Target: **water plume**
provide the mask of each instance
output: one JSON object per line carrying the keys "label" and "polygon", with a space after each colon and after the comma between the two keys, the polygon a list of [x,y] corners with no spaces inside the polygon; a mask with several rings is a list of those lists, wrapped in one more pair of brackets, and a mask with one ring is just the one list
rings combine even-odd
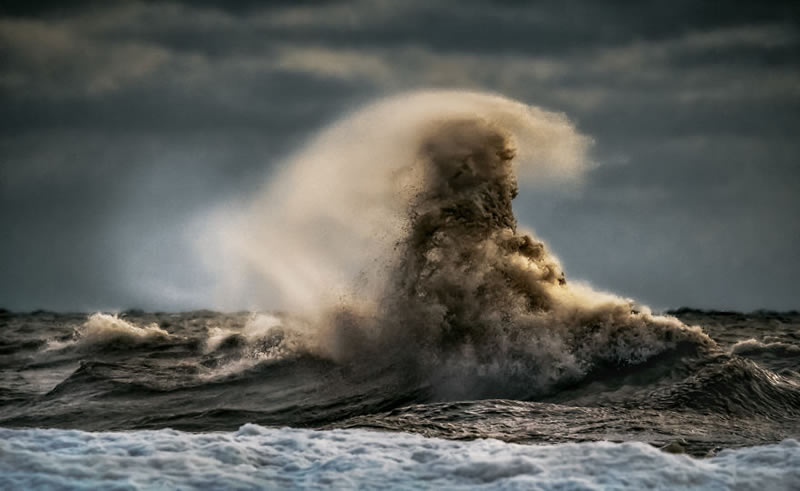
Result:
{"label": "water plume", "polygon": [[[496,124],[512,135],[517,143],[516,173],[528,182],[547,179],[569,179],[579,177],[587,166],[585,155],[590,140],[577,132],[564,115],[549,112],[493,94],[453,91],[423,91],[404,94],[379,101],[345,117],[320,133],[299,151],[278,166],[280,170],[270,178],[267,185],[241,212],[227,213],[215,225],[229,256],[222,269],[228,273],[229,295],[255,299],[253,307],[307,311],[317,309],[320,303],[351,291],[354,277],[374,280],[375,265],[384,260],[386,251],[403,238],[408,221],[408,207],[420,184],[419,148],[437,127],[450,121],[483,118]],[[244,277],[257,281],[241,282]]]}
{"label": "water plume", "polygon": [[342,363],[394,363],[431,381],[440,395],[445,398],[487,395],[530,397],[579,379],[596,369],[637,364],[665,351],[686,348],[696,351],[711,348],[713,343],[699,328],[686,326],[674,318],[656,316],[632,302],[567,281],[558,261],[541,241],[519,231],[512,207],[519,180],[547,182],[555,178],[579,178],[586,167],[588,140],[563,116],[494,95],[448,91],[412,93],[385,100],[357,112],[327,130],[298,155],[256,200],[236,231],[225,231],[244,262],[271,280],[290,309],[306,314],[317,329],[294,334],[290,326],[281,327],[283,335],[295,345]]}

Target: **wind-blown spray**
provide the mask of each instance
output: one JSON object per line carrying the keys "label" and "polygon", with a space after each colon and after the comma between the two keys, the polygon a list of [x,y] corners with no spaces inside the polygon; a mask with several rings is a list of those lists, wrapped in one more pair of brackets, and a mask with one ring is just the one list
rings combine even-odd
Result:
{"label": "wind-blown spray", "polygon": [[399,363],[406,370],[426,377],[444,397],[460,397],[476,391],[534,395],[582,377],[595,368],[641,363],[656,354],[682,347],[708,349],[714,343],[697,328],[689,328],[674,318],[654,316],[629,301],[568,282],[555,258],[539,240],[519,232],[511,204],[518,191],[517,179],[578,178],[586,167],[587,138],[579,134],[565,117],[494,95],[447,91],[412,93],[385,100],[357,112],[324,132],[295,158],[254,203],[236,231],[226,231],[240,257],[275,286],[290,309],[310,319],[311,330],[282,326],[292,344],[344,363]]}

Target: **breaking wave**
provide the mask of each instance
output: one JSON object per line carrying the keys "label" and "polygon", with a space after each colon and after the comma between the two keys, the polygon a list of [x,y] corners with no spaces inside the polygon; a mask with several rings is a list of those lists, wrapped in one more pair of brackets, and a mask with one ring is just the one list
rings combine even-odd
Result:
{"label": "breaking wave", "polygon": [[96,313],[90,316],[83,325],[73,331],[72,336],[67,339],[55,339],[48,342],[46,346],[46,350],[60,350],[70,346],[87,347],[99,345],[107,347],[137,345],[148,343],[156,343],[169,339],[171,335],[154,323],[142,326],[138,326],[114,314]]}
{"label": "breaking wave", "polygon": [[758,354],[773,354],[777,356],[789,356],[800,357],[800,347],[792,344],[780,342],[762,342],[751,338],[747,340],[737,342],[731,349],[731,353],[743,356]]}
{"label": "breaking wave", "polygon": [[[224,236],[247,269],[260,272],[290,308],[306,317],[300,330],[291,322],[281,326],[281,340],[297,350],[349,364],[396,364],[436,384],[444,397],[478,397],[489,387],[494,395],[533,396],[582,378],[595,369],[637,364],[670,350],[704,351],[716,346],[698,327],[686,326],[675,318],[652,315],[647,308],[566,279],[557,259],[540,240],[519,230],[511,205],[518,191],[518,180],[548,182],[555,178],[578,178],[587,166],[588,139],[578,133],[565,117],[494,95],[447,91],[404,94],[366,107],[325,131],[292,161],[239,220],[224,228]],[[496,394],[498,384],[509,389]]]}

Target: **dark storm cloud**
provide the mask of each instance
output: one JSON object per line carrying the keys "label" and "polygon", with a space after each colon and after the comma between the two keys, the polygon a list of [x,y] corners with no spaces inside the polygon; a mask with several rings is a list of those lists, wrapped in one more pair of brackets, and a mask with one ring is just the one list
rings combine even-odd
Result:
{"label": "dark storm cloud", "polygon": [[491,90],[566,113],[596,140],[595,158],[600,162],[579,192],[523,192],[516,206],[519,216],[553,244],[570,274],[661,306],[691,305],[748,309],[796,307],[794,280],[800,273],[796,244],[800,145],[793,140],[800,122],[800,34],[797,2],[538,2],[534,7],[525,2],[201,2],[162,2],[5,2],[0,9],[0,183],[3,227],[9,238],[2,243],[0,301],[14,308],[199,307],[212,302],[208,282],[186,251],[184,236],[204,210],[256,188],[282,156],[342,112],[377,95],[421,87],[458,87]]}
{"label": "dark storm cloud", "polygon": [[[235,100],[206,92],[194,93],[183,91],[176,87],[130,87],[94,97],[67,97],[51,99],[41,98],[22,100],[10,97],[2,101],[5,112],[0,128],[7,133],[14,133],[51,128],[78,129],[104,129],[110,131],[198,131],[219,130],[228,131],[238,128],[259,128],[265,132],[265,138],[282,133],[292,134],[312,128],[341,108],[341,101],[352,93],[352,86],[317,80],[311,77],[287,73],[278,73],[262,79],[236,84]],[[303,104],[277,104],[263,95],[281,92],[291,100],[302,100],[307,95],[312,97]],[[332,97],[318,100],[313,95],[323,91]]]}

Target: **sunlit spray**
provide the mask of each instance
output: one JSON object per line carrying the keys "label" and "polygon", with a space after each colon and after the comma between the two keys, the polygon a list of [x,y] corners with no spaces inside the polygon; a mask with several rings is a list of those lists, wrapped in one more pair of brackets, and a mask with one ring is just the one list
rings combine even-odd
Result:
{"label": "sunlit spray", "polygon": [[674,318],[657,316],[632,302],[568,280],[545,244],[518,228],[511,205],[519,183],[577,179],[587,170],[589,139],[579,133],[566,117],[496,95],[455,91],[427,91],[399,95],[360,109],[321,133],[292,158],[240,215],[219,229],[229,251],[246,271],[257,273],[280,299],[282,307],[305,318],[302,329],[280,326],[292,345],[338,361],[390,360],[426,374],[447,393],[503,380],[532,393],[581,377],[597,366],[637,364],[666,350],[686,345],[702,350],[714,344],[700,329],[686,326]]}

